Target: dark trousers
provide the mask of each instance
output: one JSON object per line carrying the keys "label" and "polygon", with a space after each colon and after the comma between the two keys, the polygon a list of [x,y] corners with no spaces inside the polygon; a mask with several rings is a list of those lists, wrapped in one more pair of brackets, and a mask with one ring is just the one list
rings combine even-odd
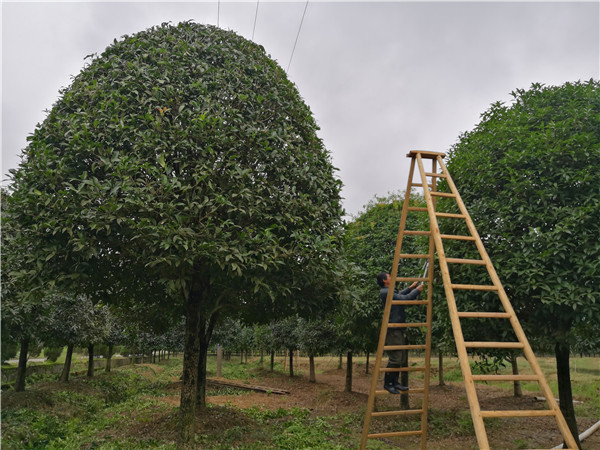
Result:
{"label": "dark trousers", "polygon": [[[408,367],[408,350],[387,350],[388,360],[388,368]],[[389,328],[386,337],[385,345],[407,345],[407,341],[404,329],[394,328]]]}

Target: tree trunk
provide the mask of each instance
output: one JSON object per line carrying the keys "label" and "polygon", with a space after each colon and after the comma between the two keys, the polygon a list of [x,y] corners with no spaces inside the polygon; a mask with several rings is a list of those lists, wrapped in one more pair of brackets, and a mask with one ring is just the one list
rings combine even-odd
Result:
{"label": "tree trunk", "polygon": [[343,365],[343,354],[341,353],[340,352],[339,357],[338,369],[342,369]]}
{"label": "tree trunk", "polygon": [[347,392],[352,392],[352,365],[353,367],[352,359],[352,355],[353,357],[352,351],[348,351],[347,356],[346,378],[345,386],[344,391]]}
{"label": "tree trunk", "polygon": [[88,362],[87,377],[91,377],[90,378],[94,376],[94,345],[92,344],[88,344]]}
{"label": "tree trunk", "polygon": [[274,363],[275,351],[273,350],[271,350],[270,359],[270,372],[273,372],[274,370]]}
{"label": "tree trunk", "polygon": [[62,373],[61,371],[60,381],[63,382],[68,382],[69,377],[71,368],[72,358],[74,348],[74,344],[70,343],[67,347],[67,351],[65,359],[65,364],[64,362]]}
{"label": "tree trunk", "polygon": [[314,357],[313,355],[309,355],[309,382],[314,383],[316,383],[315,366],[315,362]]}
{"label": "tree trunk", "polygon": [[25,385],[26,371],[28,350],[30,341],[29,338],[23,338],[21,342],[17,372],[16,376],[15,389],[16,392],[21,392],[25,390]]}
{"label": "tree trunk", "polygon": [[366,369],[365,373],[368,374],[369,374],[369,364],[370,354],[367,350],[366,355]]}
{"label": "tree trunk", "polygon": [[438,363],[439,383],[438,381],[439,386],[445,386],[444,374],[443,367],[443,354],[441,350],[439,350],[438,353]]}
{"label": "tree trunk", "polygon": [[207,357],[210,341],[218,316],[218,312],[216,312],[207,320],[202,314],[200,324],[200,343],[198,367],[198,383],[196,401],[196,406],[202,409],[206,409],[206,396],[207,374]]}
{"label": "tree trunk", "polygon": [[556,342],[555,347],[555,354],[557,366],[557,376],[560,408],[570,430],[580,450],[581,448],[578,430],[573,404],[572,392],[569,363],[570,353],[570,345],[566,342]]}
{"label": "tree trunk", "polygon": [[111,370],[112,358],[114,346],[111,342],[108,346],[108,352],[105,369],[106,372],[110,372]]}
{"label": "tree trunk", "polygon": [[[517,380],[515,380],[513,384],[513,387],[514,397],[521,397],[523,396],[521,383]],[[513,354],[510,359],[512,368],[512,374],[515,375],[519,375],[518,365],[517,358],[518,358],[516,354]]]}
{"label": "tree trunk", "polygon": [[221,344],[217,345],[217,372],[216,376],[219,378],[222,377],[222,371],[223,351]]}
{"label": "tree trunk", "polygon": [[202,292],[201,288],[194,283],[186,300],[186,315],[184,345],[184,355],[182,375],[182,384],[180,402],[177,443],[178,449],[192,449],[194,446],[196,401],[198,385],[198,374],[200,347],[200,330],[201,308]]}
{"label": "tree trunk", "polygon": [[264,351],[262,348],[260,351],[260,362],[261,368],[264,368]]}
{"label": "tree trunk", "polygon": [[289,376],[292,377],[294,376],[293,363],[293,349],[289,349]]}

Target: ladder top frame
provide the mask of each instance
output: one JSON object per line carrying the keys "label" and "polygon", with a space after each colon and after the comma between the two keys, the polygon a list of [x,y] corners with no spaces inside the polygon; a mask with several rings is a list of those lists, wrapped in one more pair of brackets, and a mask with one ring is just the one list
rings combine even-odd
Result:
{"label": "ladder top frame", "polygon": [[428,151],[422,150],[411,150],[406,156],[409,158],[414,158],[418,154],[420,154],[422,158],[431,159],[437,159],[437,157],[445,158],[445,153]]}

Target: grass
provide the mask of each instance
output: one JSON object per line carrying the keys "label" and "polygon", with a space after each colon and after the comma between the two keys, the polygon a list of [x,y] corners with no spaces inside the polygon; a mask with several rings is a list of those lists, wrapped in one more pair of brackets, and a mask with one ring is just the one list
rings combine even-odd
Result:
{"label": "grass", "polygon": [[[108,373],[99,370],[94,378],[75,377],[67,384],[47,381],[28,386],[25,393],[10,391],[2,393],[2,449],[78,449],[83,448],[106,449],[175,449],[177,407],[166,398],[179,396],[178,378],[181,372],[181,358],[172,358],[153,365],[124,366]],[[354,412],[331,415],[317,415],[305,408],[266,410],[254,406],[246,409],[226,405],[209,407],[199,418],[196,442],[197,448],[216,449],[296,449],[315,448],[333,450],[358,447],[365,409],[357,408]],[[576,407],[578,416],[599,417],[600,409],[597,380],[600,374],[599,358],[572,358],[572,382],[575,397],[584,401]],[[469,411],[444,411],[430,404],[429,417],[429,439],[433,440],[431,448],[435,448],[434,440],[473,436],[473,426]],[[257,380],[261,363],[255,360],[245,365],[233,360],[223,363],[223,377],[251,382]],[[456,358],[445,358],[445,381],[463,381]],[[368,440],[368,449],[395,449],[394,441]],[[246,395],[245,391],[228,388],[212,390],[210,395]],[[321,371],[337,367],[337,357],[321,359]],[[524,437],[514,437],[511,448],[527,448],[531,445]],[[216,360],[209,357],[207,370],[209,377],[216,375]],[[553,358],[542,358],[540,362],[544,370],[553,371]],[[274,369],[284,377],[283,359],[279,357]],[[490,422],[491,427],[502,427],[501,422]],[[416,358],[410,361],[420,366],[423,362]],[[270,362],[266,357],[263,366],[268,370]],[[504,387],[512,393],[512,384],[506,383]],[[360,367],[364,370],[364,360],[357,358]],[[555,387],[556,381],[550,376],[549,383]],[[437,378],[431,377],[430,384],[436,384]]]}

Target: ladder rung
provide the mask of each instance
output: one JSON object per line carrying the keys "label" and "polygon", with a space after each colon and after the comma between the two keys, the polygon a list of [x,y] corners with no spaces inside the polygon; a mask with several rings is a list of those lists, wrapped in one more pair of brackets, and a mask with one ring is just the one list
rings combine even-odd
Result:
{"label": "ladder rung", "polygon": [[451,288],[453,289],[460,290],[470,290],[491,291],[496,291],[498,287],[491,285],[477,285],[457,284],[451,284]]}
{"label": "ladder rung", "polygon": [[418,327],[426,327],[428,323],[389,323],[387,328],[399,328]]}
{"label": "ladder rung", "polygon": [[425,259],[429,258],[429,255],[425,254],[401,254],[400,253],[399,258],[404,259]]}
{"label": "ladder rung", "polygon": [[409,211],[426,212],[429,210],[425,207],[408,207],[407,210]]}
{"label": "ladder rung", "polygon": [[490,410],[486,411],[481,411],[481,415],[483,418],[504,417],[535,417],[550,416],[554,416],[557,414],[552,410]]}
{"label": "ladder rung", "polygon": [[466,216],[462,214],[449,213],[437,212],[434,214],[438,217],[451,218],[463,218],[463,220]]}
{"label": "ladder rung", "polygon": [[425,173],[426,176],[430,177],[447,178],[447,175],[442,173]]}
{"label": "ladder rung", "polygon": [[506,374],[508,375],[473,375],[472,378],[475,381],[539,381],[539,377],[536,375],[512,375]]}
{"label": "ladder rung", "polygon": [[428,278],[418,277],[397,277],[396,280],[396,282],[405,282],[418,281],[425,282],[430,280]]}
{"label": "ladder rung", "polygon": [[404,234],[407,235],[430,235],[430,231],[416,230],[410,230],[408,231],[404,231]]}
{"label": "ladder rung", "polygon": [[394,437],[407,436],[418,435],[422,434],[422,431],[418,430],[420,431],[408,431],[396,432],[376,433],[368,434],[367,437],[370,438],[377,438]]}
{"label": "ladder rung", "polygon": [[484,265],[486,265],[486,262],[482,260],[472,259],[451,258],[446,258],[446,262],[450,263],[463,264]]}
{"label": "ladder rung", "polygon": [[420,414],[424,413],[422,409],[416,409],[412,410],[405,410],[383,411],[375,412],[371,413],[372,417],[392,416],[399,415],[405,415]]}
{"label": "ladder rung", "polygon": [[384,351],[391,350],[422,350],[426,349],[426,345],[419,344],[417,345],[385,345],[383,348]]}
{"label": "ladder rung", "polygon": [[510,314],[505,312],[458,312],[458,317],[461,318],[511,318]]}
{"label": "ladder rung", "polygon": [[[409,183],[409,186],[412,187],[423,187],[423,184],[421,183]],[[433,188],[433,185],[429,184],[425,185],[430,188]]]}
{"label": "ladder rung", "polygon": [[426,371],[426,367],[422,366],[408,366],[410,367],[392,368],[380,368],[379,371],[380,373],[395,372],[401,372],[422,371]]}
{"label": "ladder rung", "polygon": [[465,347],[470,348],[524,348],[524,344],[519,342],[482,342],[473,341],[469,342],[465,342]]}
{"label": "ladder rung", "polygon": [[429,300],[393,300],[391,305],[401,305],[405,306],[410,305],[424,305],[429,304]]}
{"label": "ladder rung", "polygon": [[[399,392],[402,394],[411,394],[424,393],[424,389],[423,388],[419,388],[415,389],[409,388],[408,390]],[[375,395],[398,395],[396,394],[392,394],[386,390],[378,390],[374,392],[377,394]]]}
{"label": "ladder rung", "polygon": [[455,194],[442,192],[436,191],[430,191],[430,195],[440,197],[452,198],[457,196]]}
{"label": "ladder rung", "polygon": [[475,239],[473,236],[453,235],[442,234],[439,236],[443,239],[463,240],[468,241],[475,241]]}

